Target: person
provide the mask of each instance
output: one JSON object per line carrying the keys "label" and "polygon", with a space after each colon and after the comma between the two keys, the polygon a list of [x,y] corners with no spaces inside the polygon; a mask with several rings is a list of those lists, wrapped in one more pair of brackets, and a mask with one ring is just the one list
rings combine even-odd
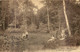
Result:
{"label": "person", "polygon": [[55,38],[52,34],[52,37],[46,42],[52,42],[56,39]]}
{"label": "person", "polygon": [[28,32],[24,33],[26,34],[26,38],[28,38]]}
{"label": "person", "polygon": [[26,33],[22,34],[22,38],[28,38],[28,32],[24,32]]}
{"label": "person", "polygon": [[66,29],[63,29],[61,33],[61,37],[63,37],[59,40],[64,40],[66,38],[66,34],[65,33]]}

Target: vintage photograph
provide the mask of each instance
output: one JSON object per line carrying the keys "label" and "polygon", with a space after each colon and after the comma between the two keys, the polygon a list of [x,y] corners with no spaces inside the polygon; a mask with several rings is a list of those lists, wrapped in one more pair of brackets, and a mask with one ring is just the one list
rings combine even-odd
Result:
{"label": "vintage photograph", "polygon": [[0,0],[0,52],[80,52],[80,0]]}

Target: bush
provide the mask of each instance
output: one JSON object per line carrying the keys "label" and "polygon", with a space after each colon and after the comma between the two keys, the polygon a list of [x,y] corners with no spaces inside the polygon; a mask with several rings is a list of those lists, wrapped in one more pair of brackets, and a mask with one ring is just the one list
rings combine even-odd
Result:
{"label": "bush", "polygon": [[72,46],[79,46],[80,44],[80,37],[79,39],[80,36],[76,35],[71,36],[73,37],[68,37],[66,40],[66,44]]}

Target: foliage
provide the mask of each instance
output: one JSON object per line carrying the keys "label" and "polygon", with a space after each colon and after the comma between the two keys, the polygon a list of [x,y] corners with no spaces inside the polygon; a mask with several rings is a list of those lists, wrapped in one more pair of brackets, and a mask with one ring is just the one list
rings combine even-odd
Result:
{"label": "foliage", "polygon": [[[74,35],[76,35],[74,34],[79,35],[80,33],[78,32],[80,32],[79,28],[80,26],[80,22],[79,24],[80,18],[79,19],[80,14],[80,10],[79,12],[80,6],[79,5],[71,3],[68,3],[67,5],[67,9],[70,11],[67,11],[68,15],[71,28],[73,36]],[[69,6],[69,7],[68,8],[68,6]],[[74,11],[74,12],[73,13],[73,11]],[[70,21],[71,21],[71,22],[70,23]]]}

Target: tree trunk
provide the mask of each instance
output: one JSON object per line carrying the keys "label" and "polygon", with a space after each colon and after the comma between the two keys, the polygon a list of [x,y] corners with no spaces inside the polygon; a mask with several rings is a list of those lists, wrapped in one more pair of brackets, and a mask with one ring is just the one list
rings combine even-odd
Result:
{"label": "tree trunk", "polygon": [[49,9],[47,4],[47,15],[48,23],[47,21],[48,25],[48,33],[50,30],[50,23],[49,19],[50,21],[49,16]]}
{"label": "tree trunk", "polygon": [[15,29],[16,27],[16,19],[17,21],[16,16],[16,8],[15,11]]}
{"label": "tree trunk", "polygon": [[[16,29],[16,10],[15,5],[13,5],[14,9],[14,15],[15,17],[14,16],[15,27]],[[13,4],[16,4],[14,2],[16,1],[13,1]]]}
{"label": "tree trunk", "polygon": [[63,4],[64,14],[65,18],[68,31],[69,35],[70,37],[71,35],[71,31],[70,30],[68,18],[66,13],[66,9],[65,0],[63,0]]}

